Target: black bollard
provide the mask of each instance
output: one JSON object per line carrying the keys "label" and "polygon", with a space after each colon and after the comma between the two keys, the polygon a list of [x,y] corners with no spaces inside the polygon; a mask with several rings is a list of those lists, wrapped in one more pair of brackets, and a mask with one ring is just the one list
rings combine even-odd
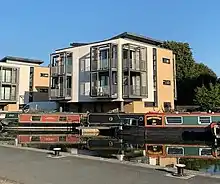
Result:
{"label": "black bollard", "polygon": [[53,150],[54,152],[55,157],[56,156],[60,156],[60,154],[61,148],[54,148]]}
{"label": "black bollard", "polygon": [[176,175],[180,177],[183,176],[185,176],[184,172],[184,168],[187,166],[184,164],[176,164],[177,170],[177,174]]}

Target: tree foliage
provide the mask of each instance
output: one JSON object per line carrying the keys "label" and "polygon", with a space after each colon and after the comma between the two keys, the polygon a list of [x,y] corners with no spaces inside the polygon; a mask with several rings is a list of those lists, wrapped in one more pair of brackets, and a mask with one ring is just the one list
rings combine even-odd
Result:
{"label": "tree foliage", "polygon": [[[193,57],[193,55],[189,44],[187,43],[178,42],[172,41],[165,41],[162,46],[173,51],[176,57],[176,68],[177,90],[177,105],[192,105],[199,102],[195,100],[195,96],[196,94],[200,88],[197,87],[206,87],[208,88],[210,83],[215,84],[216,84],[217,80],[217,77],[215,73],[207,66],[201,63],[196,63]],[[197,89],[196,91],[194,90]]]}
{"label": "tree foliage", "polygon": [[214,85],[211,83],[210,82],[209,87],[205,87],[204,85],[201,87],[197,87],[194,101],[196,104],[200,105],[201,109],[206,111],[209,110],[215,111],[216,109],[216,107],[220,107],[220,84],[218,84],[218,83]]}

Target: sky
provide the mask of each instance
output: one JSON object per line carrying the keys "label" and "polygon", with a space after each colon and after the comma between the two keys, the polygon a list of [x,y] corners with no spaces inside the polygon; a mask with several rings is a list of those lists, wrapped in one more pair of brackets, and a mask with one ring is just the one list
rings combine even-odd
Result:
{"label": "sky", "polygon": [[220,61],[220,0],[123,0],[35,0],[0,0],[1,11],[0,14],[0,58],[9,55],[11,56],[24,57],[44,60],[46,66],[49,62],[49,54],[59,48],[68,47],[71,42],[85,42],[96,41],[108,38],[123,32],[130,32],[161,40],[171,40],[185,42],[189,43],[193,51],[194,56],[197,62],[203,62],[216,72],[220,77],[220,67],[217,66]]}

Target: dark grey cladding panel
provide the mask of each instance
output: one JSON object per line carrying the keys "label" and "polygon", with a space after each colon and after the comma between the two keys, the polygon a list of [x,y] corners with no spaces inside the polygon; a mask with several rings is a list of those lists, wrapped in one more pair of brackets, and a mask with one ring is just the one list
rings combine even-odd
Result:
{"label": "dark grey cladding panel", "polygon": [[116,114],[100,113],[90,113],[88,117],[88,121],[90,124],[97,123],[105,124],[106,122],[106,124],[113,123],[120,123],[120,121],[127,118],[131,118],[138,119],[140,123],[141,122],[144,122],[144,114],[123,114],[125,113],[119,114],[121,113]]}
{"label": "dark grey cladding panel", "polygon": [[88,140],[87,144],[90,149],[111,149],[109,150],[114,149],[120,149],[122,145],[122,143],[117,139],[102,139],[104,140],[98,139],[90,139],[92,140]]}
{"label": "dark grey cladding panel", "polygon": [[121,120],[120,119],[118,114],[109,114],[99,113],[101,114],[97,113],[91,113],[90,115],[89,113],[88,120],[88,121],[90,124],[95,123],[117,123]]}

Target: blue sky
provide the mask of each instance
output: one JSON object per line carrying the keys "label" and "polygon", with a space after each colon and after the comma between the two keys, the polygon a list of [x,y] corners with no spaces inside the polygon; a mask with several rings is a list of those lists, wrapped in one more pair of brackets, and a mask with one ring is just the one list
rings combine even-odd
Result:
{"label": "blue sky", "polygon": [[44,60],[47,65],[49,61],[49,54],[58,48],[69,46],[69,42],[76,41],[86,42],[104,39],[122,32],[133,32],[157,39],[166,40],[174,40],[178,41],[189,42],[193,50],[194,56],[197,61],[205,63],[220,76],[220,68],[218,64],[220,60],[220,13],[219,9],[220,5],[220,0],[214,0],[210,1],[202,0],[116,0],[61,0],[63,1],[55,0],[1,0],[0,27],[0,58],[7,55],[34,58]]}

